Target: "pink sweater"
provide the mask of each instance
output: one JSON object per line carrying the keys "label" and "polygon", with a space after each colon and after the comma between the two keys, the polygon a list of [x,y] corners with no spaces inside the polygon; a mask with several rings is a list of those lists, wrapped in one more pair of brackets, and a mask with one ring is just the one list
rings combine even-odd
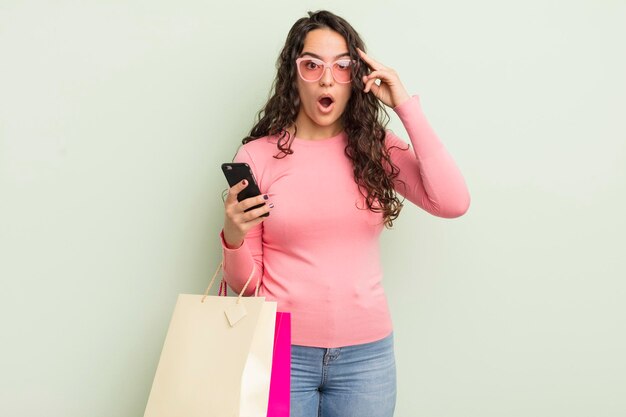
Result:
{"label": "pink sweater", "polygon": [[[278,310],[292,312],[292,344],[329,348],[372,342],[391,334],[392,323],[383,287],[379,248],[379,236],[384,227],[381,214],[356,208],[366,206],[353,178],[352,163],[344,154],[348,136],[343,132],[336,136],[321,140],[312,141],[295,138],[292,147],[294,153],[281,159],[272,158],[277,154],[276,137],[264,137],[241,146],[234,161],[249,163],[262,191],[275,206],[265,221],[249,231],[241,247],[234,249],[227,248],[221,232],[225,280],[234,291],[240,292],[255,263],[258,267],[245,295],[253,294],[256,282],[260,281],[259,295],[278,302]],[[435,216],[450,218],[461,216],[468,209],[470,197],[461,173],[423,114],[418,96],[414,96],[394,109],[408,132],[414,150],[389,130],[386,139],[388,146],[400,146],[391,150],[391,159],[400,170],[396,190],[408,200]]]}

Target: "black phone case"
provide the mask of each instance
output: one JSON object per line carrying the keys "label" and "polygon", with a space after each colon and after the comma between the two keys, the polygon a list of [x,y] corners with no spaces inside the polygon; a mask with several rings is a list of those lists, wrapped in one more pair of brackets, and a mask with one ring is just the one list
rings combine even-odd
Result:
{"label": "black phone case", "polygon": [[[237,196],[238,202],[248,198],[257,196],[261,194],[258,185],[250,168],[247,163],[224,163],[221,167],[224,174],[230,187],[235,185],[244,179],[248,180],[248,186],[241,191]],[[249,208],[244,211],[245,212],[261,207],[266,204],[264,203]],[[269,213],[261,215],[267,217]]]}

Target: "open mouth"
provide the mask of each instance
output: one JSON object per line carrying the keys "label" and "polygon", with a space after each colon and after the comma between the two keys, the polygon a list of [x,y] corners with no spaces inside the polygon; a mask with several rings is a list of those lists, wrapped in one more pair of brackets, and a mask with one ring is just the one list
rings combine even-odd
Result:
{"label": "open mouth", "polygon": [[327,108],[333,103],[333,102],[332,98],[328,97],[322,97],[319,101],[322,107]]}

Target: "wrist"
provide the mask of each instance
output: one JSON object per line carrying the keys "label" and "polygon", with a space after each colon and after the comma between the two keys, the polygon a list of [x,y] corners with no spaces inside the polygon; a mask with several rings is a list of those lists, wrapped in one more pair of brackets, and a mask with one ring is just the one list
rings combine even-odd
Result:
{"label": "wrist", "polygon": [[394,104],[392,108],[394,109],[405,103],[409,101],[411,97],[408,93],[405,92],[404,94],[400,96]]}
{"label": "wrist", "polygon": [[397,105],[393,108],[394,112],[395,112],[399,115],[406,113],[407,109],[409,109],[414,107],[413,103],[417,103],[418,106],[420,106],[419,97],[418,95],[412,95],[406,100]]}
{"label": "wrist", "polygon": [[221,234],[222,242],[224,246],[228,249],[235,250],[239,248],[243,245],[244,238],[239,236],[234,235],[225,230],[223,230]]}
{"label": "wrist", "polygon": [[235,250],[240,248],[243,244],[243,240],[240,241],[235,243],[230,243],[227,241],[225,241],[226,246],[228,249]]}

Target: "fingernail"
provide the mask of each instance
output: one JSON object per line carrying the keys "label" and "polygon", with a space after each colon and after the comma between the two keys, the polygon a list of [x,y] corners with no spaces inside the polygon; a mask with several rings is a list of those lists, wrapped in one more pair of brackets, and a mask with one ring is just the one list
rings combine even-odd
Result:
{"label": "fingernail", "polygon": [[264,200],[268,200],[269,196],[268,198],[268,195],[265,195],[263,196]]}
{"label": "fingernail", "polygon": [[271,202],[269,205],[270,208],[273,208],[274,206],[273,202],[272,204]]}
{"label": "fingernail", "polygon": [[242,183],[244,186],[247,185],[247,180],[243,180]]}

